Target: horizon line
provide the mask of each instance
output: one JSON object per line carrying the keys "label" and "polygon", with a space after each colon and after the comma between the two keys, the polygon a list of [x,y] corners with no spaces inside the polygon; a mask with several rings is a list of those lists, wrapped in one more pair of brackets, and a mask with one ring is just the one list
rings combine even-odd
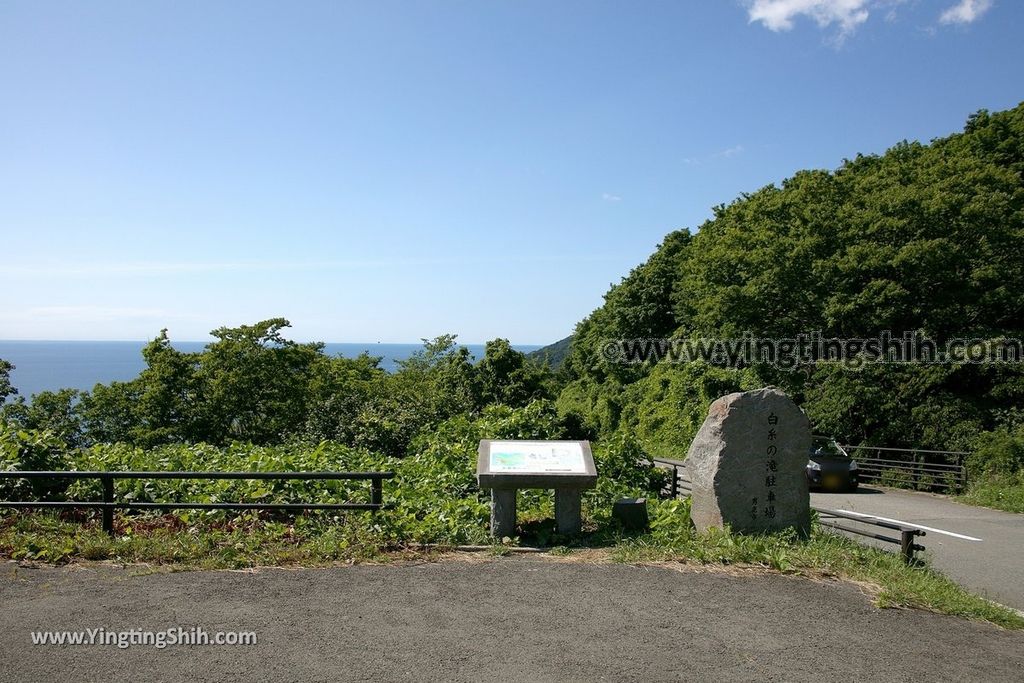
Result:
{"label": "horizon line", "polygon": [[[149,343],[155,339],[49,339],[26,338],[22,339],[0,339],[0,343],[16,342],[20,343]],[[371,346],[376,345],[408,345],[423,346],[423,341],[411,342],[380,341],[370,342],[314,341],[306,341],[288,340],[303,344],[308,343],[363,345]],[[203,340],[169,340],[172,345],[176,343],[200,344],[208,344],[215,343],[217,339]],[[516,342],[508,341],[513,346],[546,346],[556,342],[539,343]],[[465,342],[457,341],[455,346],[485,346],[487,342]],[[502,336],[495,339],[504,339]]]}

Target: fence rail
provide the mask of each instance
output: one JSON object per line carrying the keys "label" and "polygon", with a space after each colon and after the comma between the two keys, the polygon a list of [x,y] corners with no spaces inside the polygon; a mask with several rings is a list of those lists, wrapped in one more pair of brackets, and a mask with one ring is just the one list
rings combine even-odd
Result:
{"label": "fence rail", "polygon": [[969,453],[958,451],[943,451],[924,449],[906,449],[870,446],[856,446],[835,444],[857,460],[861,481],[871,481],[889,485],[939,492],[956,493],[965,490],[968,482],[965,460]]}
{"label": "fence rail", "polygon": [[[379,510],[388,507],[383,502],[383,480],[394,478],[395,472],[200,472],[164,471],[0,471],[0,479],[50,480],[55,479],[93,479],[101,481],[103,500],[96,501],[0,501],[0,508],[81,508],[102,510],[102,529],[112,536],[114,531],[113,514],[116,509],[197,509],[302,511],[307,510]],[[120,480],[153,479],[264,480],[370,480],[370,502],[320,503],[246,503],[242,502],[212,503],[171,502],[167,503],[120,501],[115,499],[115,481]]]}
{"label": "fence rail", "polygon": [[[899,546],[901,554],[908,563],[913,563],[916,552],[925,550],[924,546],[916,543],[916,539],[927,535],[924,530],[914,526],[893,523],[873,517],[855,515],[811,506],[818,514],[820,525],[840,531]],[[671,472],[669,480],[661,491],[662,496],[671,499],[684,497],[692,492],[692,483],[686,475],[684,463],[678,460],[651,458],[651,464]],[[851,523],[868,527],[889,529],[901,532],[898,538],[859,527],[847,526]],[[838,520],[847,522],[839,525]]]}

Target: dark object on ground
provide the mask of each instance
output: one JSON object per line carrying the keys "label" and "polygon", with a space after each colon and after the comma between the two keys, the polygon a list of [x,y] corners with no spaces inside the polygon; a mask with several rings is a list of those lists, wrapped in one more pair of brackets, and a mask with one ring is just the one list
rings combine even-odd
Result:
{"label": "dark object on ground", "polygon": [[643,530],[647,528],[649,523],[646,498],[624,498],[617,501],[613,506],[612,516],[616,520],[627,530]]}

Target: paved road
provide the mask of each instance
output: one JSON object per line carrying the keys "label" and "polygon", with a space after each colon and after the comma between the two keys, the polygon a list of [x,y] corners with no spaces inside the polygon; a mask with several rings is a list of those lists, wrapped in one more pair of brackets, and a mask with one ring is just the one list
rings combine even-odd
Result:
{"label": "paved road", "polygon": [[[670,680],[859,681],[1019,681],[1024,670],[1024,633],[915,610],[878,610],[854,586],[764,573],[738,576],[690,569],[613,565],[514,557],[484,561],[447,561],[423,565],[369,566],[291,571],[163,573],[143,575],[117,568],[23,568],[0,564],[0,681],[365,681],[666,681]],[[103,628],[107,630],[189,628],[199,626],[208,631],[256,631],[256,646],[171,648],[31,645],[31,630]]]}
{"label": "paved road", "polygon": [[961,504],[945,497],[932,494],[871,487],[864,487],[854,494],[812,493],[812,505],[828,509],[865,513],[933,528],[922,541],[935,567],[977,593],[1008,606],[1024,611],[1024,515],[1003,512]]}

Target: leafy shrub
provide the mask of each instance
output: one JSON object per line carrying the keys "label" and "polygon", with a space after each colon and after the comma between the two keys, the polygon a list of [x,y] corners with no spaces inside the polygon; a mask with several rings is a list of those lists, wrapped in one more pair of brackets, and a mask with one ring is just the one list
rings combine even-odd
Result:
{"label": "leafy shrub", "polygon": [[905,469],[887,468],[889,469],[882,470],[880,474],[879,483],[883,486],[895,488],[913,488],[913,475]]}
{"label": "leafy shrub", "polygon": [[1015,429],[1001,428],[995,431],[982,433],[977,439],[975,448],[967,460],[968,473],[972,480],[1001,475],[1014,475],[1024,470],[1024,426]]}
{"label": "leafy shrub", "polygon": [[979,505],[1017,513],[1024,513],[1024,472],[1016,475],[995,475],[971,483],[967,492],[960,498],[965,502],[975,505]]}
{"label": "leafy shrub", "polygon": [[[52,432],[45,430],[27,430],[17,429],[8,424],[0,422],[0,470],[27,470],[46,471],[68,469],[69,458],[64,441]],[[67,487],[67,480],[24,480],[2,479],[0,483],[0,497],[12,499],[33,497],[44,500],[49,500],[60,494]]]}

